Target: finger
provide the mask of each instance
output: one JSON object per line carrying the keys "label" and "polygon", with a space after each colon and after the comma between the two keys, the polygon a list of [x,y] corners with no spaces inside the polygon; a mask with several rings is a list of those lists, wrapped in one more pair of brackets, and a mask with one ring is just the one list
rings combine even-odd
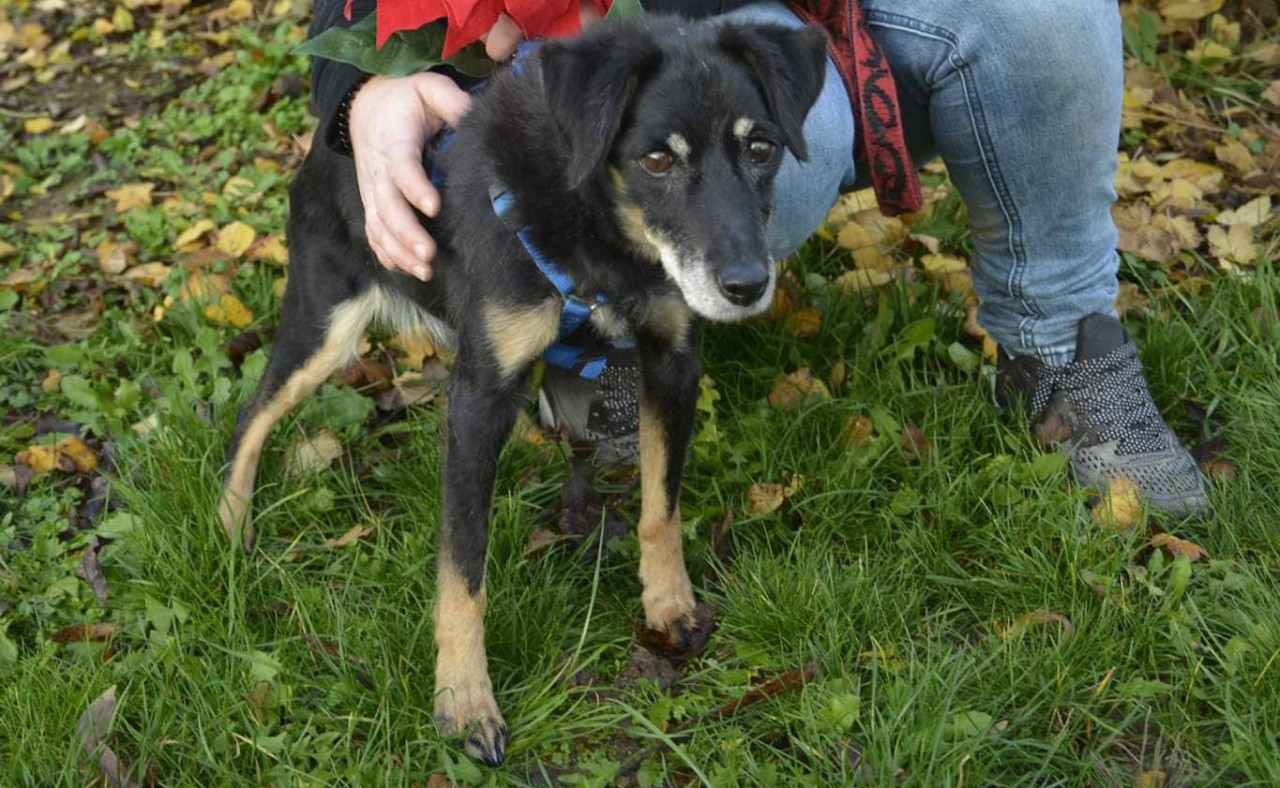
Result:
{"label": "finger", "polygon": [[388,270],[401,272],[425,281],[431,277],[431,269],[412,252],[401,244],[385,225],[379,225],[367,231],[370,245],[379,261]]}
{"label": "finger", "polygon": [[408,156],[392,156],[389,171],[392,182],[408,202],[428,217],[436,217],[440,207],[439,193],[429,179],[418,157],[410,155]]}
{"label": "finger", "polygon": [[436,252],[436,245],[422,226],[417,216],[394,185],[389,183],[378,191],[378,212],[386,231],[381,243],[394,260],[397,268],[424,281],[430,276],[429,262]]}
{"label": "finger", "polygon": [[501,61],[510,58],[515,51],[522,36],[521,30],[507,14],[501,13],[497,21],[488,33],[485,42],[486,55],[492,60]]}
{"label": "finger", "polygon": [[456,126],[469,109],[471,96],[451,80],[439,74],[428,73],[419,75],[415,83],[415,87],[424,106],[430,114],[441,119],[448,124]]}

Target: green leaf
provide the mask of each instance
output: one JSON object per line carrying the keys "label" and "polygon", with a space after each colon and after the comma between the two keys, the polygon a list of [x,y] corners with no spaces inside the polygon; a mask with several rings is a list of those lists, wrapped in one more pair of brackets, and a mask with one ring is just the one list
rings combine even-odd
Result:
{"label": "green leaf", "polygon": [[90,410],[96,411],[100,409],[100,401],[90,382],[81,376],[75,375],[64,376],[60,381],[60,387],[64,396],[77,406]]}
{"label": "green leaf", "polygon": [[18,293],[14,290],[4,290],[0,292],[0,311],[6,311],[10,309],[18,303],[19,297]]}
{"label": "green leaf", "polygon": [[948,346],[947,351],[949,358],[957,368],[966,373],[970,373],[977,369],[980,364],[980,357],[962,344],[958,342],[953,342]]}
{"label": "green leaf", "polygon": [[1135,678],[1115,685],[1116,692],[1122,697],[1135,698],[1150,698],[1162,695],[1172,690],[1172,686],[1163,681]]}
{"label": "green leaf", "polygon": [[399,77],[447,66],[471,77],[485,77],[492,73],[494,64],[484,56],[482,47],[472,44],[447,58],[441,58],[446,28],[443,20],[430,23],[410,31],[399,31],[388,38],[381,48],[377,47],[375,13],[370,13],[350,27],[333,27],[299,46],[297,52],[353,65],[367,73]]}
{"label": "green leaf", "polygon": [[605,16],[606,19],[616,19],[629,17],[643,15],[644,11],[639,0],[614,0]]}
{"label": "green leaf", "polygon": [[994,719],[990,714],[978,711],[961,711],[953,714],[944,727],[944,734],[952,738],[963,738],[983,735],[991,729]]}
{"label": "green leaf", "polygon": [[61,368],[73,369],[78,368],[87,362],[83,348],[71,342],[47,347],[44,352],[47,362],[53,366]]}

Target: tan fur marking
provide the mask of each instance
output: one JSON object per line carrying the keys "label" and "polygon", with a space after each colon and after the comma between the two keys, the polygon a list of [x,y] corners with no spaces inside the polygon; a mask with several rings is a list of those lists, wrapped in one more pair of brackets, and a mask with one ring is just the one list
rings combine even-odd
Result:
{"label": "tan fur marking", "polygon": [[662,422],[652,408],[643,403],[640,407],[640,455],[642,502],[638,533],[641,550],[639,572],[642,583],[642,602],[648,626],[661,631],[669,631],[676,622],[693,611],[695,602],[683,558],[681,523],[677,502],[669,501],[666,492],[667,442]]}
{"label": "tan fur marking", "polygon": [[733,132],[734,136],[740,139],[745,139],[750,133],[754,127],[754,123],[750,118],[742,117],[735,121],[733,128]]}
{"label": "tan fur marking", "polygon": [[682,352],[687,350],[687,336],[693,314],[683,300],[677,297],[667,297],[652,303],[644,325],[646,329],[665,339],[675,349]]}
{"label": "tan fur marking", "polygon": [[487,303],[483,309],[486,329],[491,349],[504,376],[512,375],[530,363],[555,341],[559,331],[560,301],[555,298],[550,298],[537,305],[512,307]]}
{"label": "tan fur marking", "polygon": [[446,558],[441,557],[437,578],[437,595],[433,615],[437,660],[435,679],[435,718],[445,734],[459,733],[473,722],[486,716],[500,723],[502,718],[492,694],[492,687],[488,672],[484,640],[484,617],[487,605],[487,596],[483,585],[475,595],[469,592],[465,582]]}
{"label": "tan fur marking", "polygon": [[382,300],[381,291],[372,289],[359,296],[340,305],[332,312],[322,347],[302,366],[295,370],[271,399],[260,407],[241,436],[219,503],[219,514],[225,529],[232,536],[241,529],[249,539],[250,504],[262,449],[272,426],[344,364],[355,354],[362,334]]}
{"label": "tan fur marking", "polygon": [[668,146],[677,157],[687,160],[691,152],[691,146],[683,135],[676,133],[671,133],[666,140]]}

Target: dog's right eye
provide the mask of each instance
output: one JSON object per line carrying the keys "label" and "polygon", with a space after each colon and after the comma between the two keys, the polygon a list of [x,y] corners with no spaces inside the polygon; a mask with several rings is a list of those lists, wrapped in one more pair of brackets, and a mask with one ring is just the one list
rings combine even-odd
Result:
{"label": "dog's right eye", "polygon": [[654,151],[647,154],[640,159],[641,166],[649,173],[653,175],[665,175],[674,164],[674,158],[669,152],[663,151]]}

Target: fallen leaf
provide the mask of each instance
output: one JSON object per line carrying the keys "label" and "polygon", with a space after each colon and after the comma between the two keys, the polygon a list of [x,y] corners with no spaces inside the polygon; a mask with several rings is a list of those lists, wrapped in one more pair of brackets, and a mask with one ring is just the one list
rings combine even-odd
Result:
{"label": "fallen leaf", "polygon": [[1218,161],[1228,165],[1242,174],[1248,174],[1257,170],[1258,166],[1252,152],[1241,142],[1237,139],[1226,139],[1217,145],[1214,151],[1215,157]]}
{"label": "fallen leaf", "polygon": [[1135,779],[1134,788],[1165,788],[1167,777],[1165,771],[1155,770],[1140,772]]}
{"label": "fallen leaf", "polygon": [[804,307],[793,312],[784,319],[782,326],[783,332],[795,337],[808,337],[815,336],[820,330],[822,313],[815,307]]}
{"label": "fallen leaf", "polygon": [[[357,524],[353,526],[341,536],[336,539],[325,539],[323,543],[324,547],[329,548],[337,548],[344,547],[356,541],[362,536],[372,533],[373,529],[362,524]],[[341,451],[339,447],[336,457],[341,455]],[[321,469],[328,467],[328,460]]]}
{"label": "fallen leaf", "polygon": [[218,250],[235,257],[243,255],[252,245],[256,238],[256,230],[243,222],[235,221],[223,228],[219,233],[216,244]]}
{"label": "fallen leaf", "polygon": [[307,474],[317,473],[328,469],[333,461],[341,457],[343,453],[341,443],[331,430],[321,429],[314,436],[300,438],[294,445],[286,458],[285,473],[287,478],[294,478]]}
{"label": "fallen leaf", "polygon": [[748,505],[746,511],[749,516],[758,516],[771,513],[780,508],[785,499],[785,487],[779,483],[760,483],[751,485],[747,492]]}
{"label": "fallen leaf", "polygon": [[155,187],[155,183],[142,182],[123,184],[117,189],[107,191],[106,195],[115,202],[115,210],[119,213],[124,213],[139,207],[146,207],[152,205],[152,193]]}
{"label": "fallen leaf", "polygon": [[199,247],[201,239],[215,228],[214,221],[207,219],[201,219],[179,234],[174,243],[175,250],[181,252],[192,251]]}
{"label": "fallen leaf", "polygon": [[154,287],[164,282],[172,271],[171,267],[159,262],[154,261],[134,266],[126,270],[123,274],[124,278],[148,287]]}
{"label": "fallen leaf", "polygon": [[128,777],[116,754],[105,742],[116,707],[116,686],[112,685],[94,700],[77,721],[76,732],[82,746],[89,755],[96,756],[98,768],[107,784],[121,788],[134,788],[139,784]]}
{"label": "fallen leaf", "polygon": [[1239,224],[1243,224],[1251,228],[1260,226],[1270,218],[1272,203],[1270,195],[1262,195],[1234,210],[1228,209],[1219,212],[1216,218],[1218,224],[1230,227]]}
{"label": "fallen leaf", "polygon": [[1217,11],[1222,7],[1224,0],[1159,0],[1157,7],[1158,12],[1167,19],[1174,20],[1197,20],[1202,19]]}
{"label": "fallen leaf", "polygon": [[51,634],[49,638],[55,642],[99,642],[107,640],[114,634],[117,625],[106,622],[97,622],[95,623],[82,623],[63,628]]}
{"label": "fallen leaf", "polygon": [[1219,225],[1210,226],[1207,235],[1210,252],[1221,261],[1228,261],[1244,265],[1250,265],[1256,260],[1257,250],[1253,243],[1253,231],[1249,225],[1244,222],[1233,224],[1226,231]]}
{"label": "fallen leaf", "polygon": [[47,116],[39,116],[41,117],[30,118],[24,121],[23,127],[26,132],[32,134],[40,134],[45,132],[52,128],[54,124],[52,119]]}
{"label": "fallen leaf", "polygon": [[1275,106],[1280,107],[1280,79],[1271,81],[1261,94],[1261,98]]}
{"label": "fallen leaf", "polygon": [[229,293],[224,293],[217,304],[210,304],[205,307],[204,314],[214,323],[232,326],[243,330],[253,322],[254,315],[237,297]]}
{"label": "fallen leaf", "polygon": [[871,438],[874,433],[874,423],[867,416],[860,414],[851,414],[845,418],[841,439],[844,444],[852,449],[865,445]]}
{"label": "fallen leaf", "polygon": [[999,620],[993,622],[993,627],[997,636],[1003,641],[1020,634],[1032,625],[1041,625],[1052,623],[1059,624],[1065,637],[1071,637],[1075,631],[1074,625],[1064,616],[1044,608],[1040,608],[1021,615],[1007,626],[1003,626]]}
{"label": "fallen leaf", "polygon": [[1204,548],[1193,542],[1179,538],[1164,531],[1154,536],[1151,541],[1153,546],[1159,548],[1164,547],[1173,557],[1186,556],[1189,561],[1193,563],[1208,555]]}
{"label": "fallen leaf", "polygon": [[74,465],[75,469],[81,473],[88,473],[94,470],[98,464],[98,456],[80,437],[70,436],[57,441],[54,448],[69,458]]}
{"label": "fallen leaf", "polygon": [[288,262],[288,253],[284,241],[278,236],[270,235],[258,240],[249,250],[246,255],[248,259],[256,261],[263,261],[283,266]]}
{"label": "fallen leaf", "polygon": [[835,284],[852,292],[860,292],[885,285],[893,281],[893,275],[890,271],[871,269],[855,269],[843,273],[834,280]]}
{"label": "fallen leaf", "polygon": [[223,295],[228,292],[230,285],[229,279],[224,274],[209,273],[202,271],[192,271],[187,275],[179,289],[179,301],[184,303],[195,301],[199,303],[219,301]]}
{"label": "fallen leaf", "polygon": [[932,442],[917,425],[912,422],[908,422],[903,426],[900,436],[900,444],[903,450],[910,458],[926,462],[932,459],[934,454],[934,447]]}
{"label": "fallen leaf", "polygon": [[74,471],[75,465],[71,460],[57,451],[53,445],[45,444],[30,445],[26,450],[18,452],[16,456],[17,462],[26,466],[36,473],[46,473],[55,470]]}
{"label": "fallen leaf", "polygon": [[1126,531],[1143,517],[1143,509],[1137,485],[1127,478],[1119,477],[1109,482],[1102,499],[1091,512],[1091,517],[1097,524],[1120,531]]}
{"label": "fallen leaf", "polygon": [[102,272],[111,275],[116,275],[121,273],[134,263],[130,252],[136,251],[137,245],[131,242],[122,244],[107,236],[94,248],[99,262],[99,267]]}
{"label": "fallen leaf", "polygon": [[785,409],[793,409],[803,404],[808,397],[813,396],[825,401],[832,399],[830,392],[822,381],[814,378],[809,368],[802,368],[790,373],[779,374],[774,380],[767,398],[769,403],[774,407]]}

